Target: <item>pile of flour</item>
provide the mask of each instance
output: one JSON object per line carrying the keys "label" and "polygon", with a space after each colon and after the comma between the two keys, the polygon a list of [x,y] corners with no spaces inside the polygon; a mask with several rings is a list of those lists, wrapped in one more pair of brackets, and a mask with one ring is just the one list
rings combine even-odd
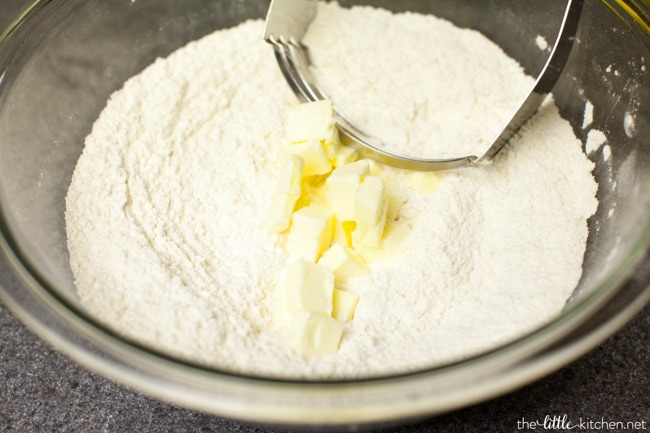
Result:
{"label": "pile of flour", "polygon": [[[255,375],[300,378],[342,378],[376,376],[452,362],[518,337],[558,315],[579,280],[587,233],[586,219],[597,209],[593,165],[581,151],[581,144],[551,102],[544,106],[492,163],[443,174],[439,190],[432,197],[403,187],[404,173],[387,167],[383,173],[393,190],[407,199],[399,214],[412,228],[404,251],[394,263],[372,266],[372,273],[348,281],[347,288],[361,296],[354,320],[346,327],[338,354],[306,359],[292,353],[271,318],[277,283],[289,260],[283,248],[284,238],[269,235],[262,226],[277,176],[278,156],[286,110],[297,102],[280,73],[271,48],[261,40],[263,22],[253,20],[198,40],[148,67],[113,95],[88,136],[65,201],[70,261],[81,300],[91,314],[123,336],[169,354],[209,366]],[[314,59],[338,103],[412,147],[421,150],[425,141],[445,147],[452,142],[467,150],[485,138],[482,132],[500,127],[500,107],[508,105],[515,92],[527,92],[531,81],[510,59],[475,32],[457,29],[438,19],[410,14],[395,16],[369,8],[344,9],[332,4],[322,5],[308,39]],[[440,41],[418,49],[418,60],[428,50],[445,66],[429,59],[420,64],[409,63],[409,48],[424,41]],[[348,73],[339,76],[326,70],[326,63],[352,65]],[[337,34],[351,43],[331,47],[332,40],[317,36]],[[395,79],[399,86],[385,86],[408,65],[410,80]],[[479,58],[481,77],[476,77],[476,68],[453,64]],[[357,50],[357,41],[372,34],[372,46]],[[382,70],[377,74],[377,54],[372,47],[382,47]],[[344,25],[349,19],[364,19],[364,26]],[[448,48],[462,41],[462,50]]]}
{"label": "pile of flour", "polygon": [[343,11],[335,5],[325,5],[318,10],[318,18],[310,27],[303,41],[309,47],[318,83],[335,101],[338,109],[369,135],[381,139],[391,150],[412,156],[435,158],[447,158],[481,154],[497,135],[534,85],[533,78],[524,74],[521,66],[503,53],[499,47],[475,31],[458,29],[449,22],[426,15],[410,13],[396,15],[384,10],[359,7]]}

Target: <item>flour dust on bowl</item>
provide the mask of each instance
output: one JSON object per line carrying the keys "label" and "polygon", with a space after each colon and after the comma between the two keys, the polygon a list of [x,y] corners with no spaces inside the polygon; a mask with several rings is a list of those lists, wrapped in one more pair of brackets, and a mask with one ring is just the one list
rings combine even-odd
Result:
{"label": "flour dust on bowl", "polygon": [[[449,411],[504,393],[553,371],[598,344],[640,309],[648,297],[650,226],[650,159],[647,60],[650,47],[646,8],[623,2],[587,2],[567,68],[541,110],[494,160],[482,166],[435,174],[394,169],[360,157],[340,140],[331,120],[331,105],[300,105],[277,67],[272,48],[261,39],[268,2],[76,1],[35,1],[4,34],[0,46],[0,187],[3,265],[12,275],[2,286],[2,298],[34,331],[79,362],[128,386],[186,407],[245,420],[292,425],[344,425],[394,422]],[[516,1],[413,2],[323,3],[305,37],[316,77],[336,105],[369,131],[416,150],[431,146],[449,154],[485,144],[524,95],[544,63],[566,6],[560,1],[521,6]]]}

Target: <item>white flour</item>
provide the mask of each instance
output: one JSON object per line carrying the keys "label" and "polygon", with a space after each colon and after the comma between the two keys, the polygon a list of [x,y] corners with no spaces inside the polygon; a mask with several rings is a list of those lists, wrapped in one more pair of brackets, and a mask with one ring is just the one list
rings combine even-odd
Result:
{"label": "white flour", "polygon": [[319,18],[310,27],[303,42],[312,49],[312,60],[317,69],[318,83],[335,101],[339,109],[371,136],[380,138],[392,149],[408,155],[424,157],[453,157],[479,154],[491,143],[534,84],[534,79],[524,74],[519,64],[505,55],[499,47],[475,31],[462,31],[448,22],[428,15],[410,14],[392,14],[388,11],[357,8],[343,12],[335,4],[319,9]]}
{"label": "white flour", "polygon": [[[282,237],[270,236],[262,227],[276,178],[278,145],[287,108],[297,103],[277,68],[271,48],[261,40],[263,22],[254,21],[206,37],[153,64],[114,94],[88,137],[68,192],[66,217],[69,252],[79,294],[88,311],[122,335],[165,352],[214,367],[260,375],[320,378],[374,376],[431,366],[455,360],[516,338],[558,314],[579,280],[587,232],[586,220],[597,207],[592,169],[568,123],[562,120],[553,104],[547,104],[492,164],[444,174],[439,191],[431,197],[400,187],[401,172],[384,170],[392,185],[408,196],[400,215],[413,226],[405,253],[392,265],[374,265],[371,274],[348,281],[348,288],[362,296],[353,321],[347,326],[338,354],[308,359],[293,355],[270,320],[277,280],[287,263]],[[438,20],[410,15],[394,17],[368,9],[350,11],[329,5],[318,15],[334,14],[334,21],[317,19],[315,27],[328,26],[355,34],[354,39],[373,34],[373,45],[386,48],[381,74],[368,74],[372,79],[359,78],[376,66],[376,56],[346,43],[324,56],[341,65],[354,58],[354,78],[336,85],[337,94],[350,94],[356,115],[372,119],[379,114],[392,135],[401,135],[418,150],[425,134],[435,143],[452,143],[471,149],[484,129],[497,128],[500,120],[487,114],[508,103],[514,91],[526,92],[530,79],[478,34],[455,29]],[[411,103],[421,88],[433,88],[441,74],[436,64],[408,65],[418,76],[372,95],[368,87],[399,74],[401,47],[432,40],[427,49],[462,40],[464,51],[447,50],[448,63],[480,56],[482,69],[459,67],[446,75],[445,94]],[[368,22],[363,26],[344,25],[352,12]],[[326,49],[311,36],[313,55]]]}

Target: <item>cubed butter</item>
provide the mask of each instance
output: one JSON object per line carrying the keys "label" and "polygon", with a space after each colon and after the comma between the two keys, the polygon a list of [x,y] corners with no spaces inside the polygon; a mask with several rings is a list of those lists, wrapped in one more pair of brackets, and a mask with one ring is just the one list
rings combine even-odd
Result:
{"label": "cubed butter", "polygon": [[373,159],[367,159],[367,160],[369,164],[369,174],[374,176],[378,176],[383,172],[384,168],[382,164],[377,161]]}
{"label": "cubed butter", "polygon": [[334,318],[321,315],[306,311],[301,311],[292,314],[292,317],[285,331],[288,344],[296,353],[306,357],[319,356],[337,352],[343,332],[344,324]]}
{"label": "cubed butter", "polygon": [[340,152],[342,148],[340,141],[338,129],[334,126],[332,136],[330,140],[322,140],[321,142],[326,153],[333,166],[337,156]]}
{"label": "cubed butter", "polygon": [[358,152],[353,148],[349,146],[345,146],[341,145],[338,151],[335,155],[333,159],[332,164],[334,167],[338,167],[358,161]]}
{"label": "cubed butter", "polygon": [[352,234],[354,231],[356,227],[356,222],[354,221],[343,221],[341,224],[345,236],[346,244],[347,247],[352,248],[353,242],[352,238]]}
{"label": "cubed butter", "polygon": [[404,222],[387,221],[381,241],[378,248],[361,245],[354,250],[368,263],[377,263],[392,261],[401,250],[403,245],[411,230],[410,226]]}
{"label": "cubed butter", "polygon": [[335,284],[341,284],[350,278],[371,272],[360,256],[348,248],[336,243],[326,250],[318,261],[318,264],[324,266],[333,272]]}
{"label": "cubed butter", "polygon": [[285,288],[286,292],[286,305],[289,312],[303,311],[304,310],[327,316],[331,316],[332,312],[334,283],[334,275],[332,271],[325,266],[313,263],[303,259],[299,259],[291,263],[287,269]]}
{"label": "cubed butter", "polygon": [[359,296],[349,291],[334,289],[333,298],[333,308],[332,317],[343,322],[351,321],[354,317],[354,313],[359,301]]}
{"label": "cubed butter", "polygon": [[311,205],[298,210],[293,215],[291,219],[291,229],[288,236],[287,245],[287,250],[292,257],[301,258],[314,262],[318,259],[323,251],[329,247],[332,239],[334,218],[331,210],[323,206],[315,205]]}
{"label": "cubed butter", "polygon": [[319,141],[311,140],[298,143],[290,143],[284,147],[284,153],[291,155],[291,154],[300,156],[304,161],[304,167],[302,173],[303,177],[326,174],[332,170],[332,166],[323,146]]}
{"label": "cubed butter", "polygon": [[336,218],[334,220],[334,225],[333,238],[331,242],[340,244],[347,247],[352,248],[353,245],[352,234],[356,227],[356,223],[353,221],[341,221]]}
{"label": "cubed butter", "polygon": [[353,163],[348,164],[335,168],[327,179],[328,196],[330,200],[334,214],[341,221],[353,221],[355,218],[355,195],[357,190],[368,173],[368,163],[364,159]]}
{"label": "cubed butter", "polygon": [[287,229],[290,225],[291,219],[298,197],[287,194],[282,194],[282,195],[274,197],[268,212],[267,214],[266,225],[268,231],[272,233],[280,233]]}
{"label": "cubed butter", "polygon": [[304,166],[304,159],[297,155],[288,155],[283,158],[283,163],[280,171],[280,175],[277,184],[275,193],[276,195],[287,194],[297,196],[299,196],[301,192],[301,179]]}
{"label": "cubed butter", "polygon": [[341,221],[334,217],[333,227],[333,231],[332,244],[337,243],[341,244],[348,247],[348,242],[346,234],[343,226]]}
{"label": "cubed butter", "polygon": [[414,171],[408,174],[406,182],[408,187],[419,192],[431,195],[435,194],[440,184],[441,176],[437,173],[429,171]]}
{"label": "cubed butter", "polygon": [[306,103],[294,106],[289,109],[285,126],[285,134],[288,140],[294,143],[304,142],[305,141],[332,142],[335,131],[335,120],[332,100],[322,100],[320,101]]}
{"label": "cubed butter", "polygon": [[384,235],[386,219],[384,218],[381,222],[373,226],[369,226],[364,224],[358,224],[352,234],[352,244],[355,249],[366,246],[367,247],[379,248],[381,244]]}
{"label": "cubed butter", "polygon": [[383,179],[379,177],[369,175],[365,177],[362,183],[357,189],[355,193],[355,202],[354,219],[357,223],[357,227],[361,224],[371,227],[381,223],[382,214],[385,219],[386,209],[386,199]]}
{"label": "cubed butter", "polygon": [[285,230],[289,227],[296,202],[301,194],[301,179],[304,162],[301,157],[294,155],[290,155],[285,158],[281,169],[274,196],[266,218],[266,226],[269,231],[275,233],[279,233]]}
{"label": "cubed butter", "polygon": [[387,211],[387,219],[392,220],[398,219],[399,213],[402,207],[406,202],[408,198],[406,194],[402,193],[401,191],[396,188],[391,188],[389,189],[387,184],[386,192],[386,196],[388,204]]}

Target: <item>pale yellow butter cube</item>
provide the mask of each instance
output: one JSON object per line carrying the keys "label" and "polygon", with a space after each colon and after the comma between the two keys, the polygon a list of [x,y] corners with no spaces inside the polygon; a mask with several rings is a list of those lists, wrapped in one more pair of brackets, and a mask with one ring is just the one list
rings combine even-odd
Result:
{"label": "pale yellow butter cube", "polygon": [[274,197],[274,198],[268,211],[266,221],[266,227],[269,232],[274,233],[280,233],[286,230],[290,225],[292,216],[298,197],[293,195],[284,194]]}
{"label": "pale yellow butter cube", "polygon": [[327,142],[331,142],[335,133],[335,120],[332,100],[323,100],[319,101],[306,103],[291,107],[288,112],[285,127],[285,134],[288,140],[294,143],[308,141]]}
{"label": "pale yellow butter cube", "polygon": [[348,237],[351,243],[351,232],[350,237],[347,235],[344,227],[342,222],[335,217],[333,225],[333,231],[332,244],[336,243],[340,244],[344,246],[351,246],[352,243],[348,244]]}
{"label": "pale yellow butter cube", "polygon": [[349,322],[354,318],[354,314],[359,301],[359,296],[349,291],[334,289],[333,298],[333,308],[332,317],[343,322]]}
{"label": "pale yellow butter cube", "polygon": [[365,177],[363,181],[355,193],[355,202],[354,219],[357,223],[357,225],[362,224],[370,227],[381,223],[381,217],[385,215],[386,199],[383,179],[379,177],[369,175]]}
{"label": "pale yellow butter cube", "polygon": [[280,171],[275,193],[277,195],[288,194],[298,196],[301,194],[301,179],[303,175],[302,173],[304,168],[304,160],[298,155],[286,155],[283,159],[283,163]]}
{"label": "pale yellow butter cube", "polygon": [[332,239],[334,218],[331,210],[323,206],[316,205],[312,205],[303,208],[295,212],[291,219],[291,229],[288,236],[287,245],[287,250],[292,257],[303,258],[315,262],[324,250],[329,247]]}
{"label": "pale yellow butter cube", "polygon": [[358,152],[353,148],[349,146],[343,146],[341,145],[332,162],[333,167],[338,167],[358,161]]}
{"label": "pale yellow butter cube", "polygon": [[384,170],[384,168],[382,164],[377,161],[373,159],[368,159],[369,167],[369,174],[375,176],[379,176]]}
{"label": "pale yellow butter cube", "polygon": [[335,161],[337,157],[343,148],[340,142],[339,133],[338,129],[334,126],[332,135],[330,139],[326,139],[321,141],[324,149],[331,163],[335,166]]}
{"label": "pale yellow butter cube", "polygon": [[407,238],[411,231],[411,227],[407,223],[392,221],[388,221],[384,232],[384,236],[381,244],[382,248],[395,252],[399,251],[404,242]]}
{"label": "pale yellow butter cube", "polygon": [[411,229],[409,225],[405,223],[392,221],[387,221],[384,230],[383,237],[378,248],[361,245],[354,250],[368,263],[375,263],[388,262],[394,259],[397,254],[401,251],[405,241],[410,233]]}
{"label": "pale yellow butter cube", "polygon": [[369,269],[361,257],[353,251],[337,243],[332,245],[328,250],[326,250],[318,261],[318,264],[324,266],[333,272],[334,276],[334,280],[336,284],[342,284],[349,278],[368,273]]}
{"label": "pale yellow butter cube", "polygon": [[368,163],[364,159],[353,163],[348,164],[335,168],[327,179],[328,194],[332,207],[334,213],[340,221],[353,221],[355,218],[355,195],[357,190],[368,173]]}
{"label": "pale yellow butter cube", "polygon": [[267,230],[274,233],[279,233],[285,230],[289,227],[291,221],[291,217],[297,201],[301,193],[301,179],[304,162],[301,157],[294,155],[290,155],[285,158],[280,171],[280,176],[277,183],[275,193],[271,205],[267,214],[266,223]]}
{"label": "pale yellow butter cube", "polygon": [[332,170],[332,166],[323,146],[319,141],[311,140],[306,142],[288,144],[284,148],[284,153],[296,155],[300,157],[304,160],[304,167],[302,173],[303,177],[326,174]]}
{"label": "pale yellow butter cube", "polygon": [[437,173],[429,171],[425,172],[421,171],[413,171],[408,174],[406,183],[409,188],[419,192],[431,195],[435,194],[440,184],[441,176]]}
{"label": "pale yellow butter cube", "polygon": [[387,220],[386,216],[387,212],[387,201],[384,199],[382,210],[377,224],[373,225],[369,225],[361,223],[357,223],[355,229],[352,233],[352,239],[353,247],[367,246],[376,248],[380,246],[384,234],[385,226]]}
{"label": "pale yellow butter cube", "polygon": [[341,221],[335,218],[334,223],[333,237],[332,242],[340,244],[343,246],[349,247],[351,248],[353,244],[352,237],[352,233],[356,227],[356,223],[353,221]]}
{"label": "pale yellow butter cube", "polygon": [[316,264],[303,259],[299,259],[291,263],[287,269],[285,288],[286,294],[286,304],[288,312],[293,312],[305,310],[327,316],[330,316],[332,312],[334,283],[334,275],[332,271],[325,266]]}
{"label": "pale yellow butter cube", "polygon": [[320,356],[337,352],[339,347],[343,332],[344,324],[334,318],[312,313],[308,311],[301,311],[292,314],[292,317],[285,331],[288,344],[297,354],[307,357]]}
{"label": "pale yellow butter cube", "polygon": [[394,190],[390,191],[387,189],[386,193],[387,203],[388,201],[387,210],[387,219],[392,220],[398,219],[399,213],[402,207],[407,201],[407,196],[404,194],[400,194],[399,191]]}

